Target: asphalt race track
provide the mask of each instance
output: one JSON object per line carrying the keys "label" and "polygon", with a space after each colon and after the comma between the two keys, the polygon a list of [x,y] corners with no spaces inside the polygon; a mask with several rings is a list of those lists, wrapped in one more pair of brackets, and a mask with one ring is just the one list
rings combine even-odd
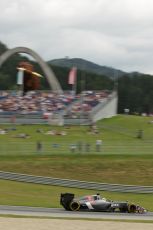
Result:
{"label": "asphalt race track", "polygon": [[144,214],[136,214],[122,213],[118,213],[98,212],[94,212],[80,211],[76,212],[66,211],[64,209],[56,208],[48,208],[36,207],[16,206],[10,206],[0,205],[0,214],[11,215],[33,216],[44,217],[52,217],[59,218],[57,217],[68,218],[78,218],[101,219],[109,219],[128,220],[153,220],[153,212],[148,212]]}

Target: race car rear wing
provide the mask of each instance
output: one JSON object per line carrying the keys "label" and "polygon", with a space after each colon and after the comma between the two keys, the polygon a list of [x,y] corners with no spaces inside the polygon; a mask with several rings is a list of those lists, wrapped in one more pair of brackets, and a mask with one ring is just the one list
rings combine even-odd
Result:
{"label": "race car rear wing", "polygon": [[60,204],[67,210],[72,210],[70,208],[70,204],[74,198],[74,194],[70,193],[63,193],[65,194],[61,193],[60,200]]}

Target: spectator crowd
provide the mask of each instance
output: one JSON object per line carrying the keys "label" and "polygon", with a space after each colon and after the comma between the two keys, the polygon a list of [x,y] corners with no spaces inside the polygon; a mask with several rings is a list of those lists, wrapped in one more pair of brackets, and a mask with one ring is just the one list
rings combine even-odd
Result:
{"label": "spectator crowd", "polygon": [[105,90],[105,91],[98,92],[90,91],[85,91],[80,94],[76,95],[74,95],[70,92],[66,92],[60,95],[56,93],[49,91],[51,92],[37,91],[30,91],[25,95],[20,95],[20,92],[10,92],[4,91],[0,92],[0,114],[6,113],[25,114],[44,114],[49,113],[51,114],[65,112],[63,113],[69,117],[75,118],[82,113],[87,113],[92,110],[93,107],[106,100],[110,93],[110,92]]}

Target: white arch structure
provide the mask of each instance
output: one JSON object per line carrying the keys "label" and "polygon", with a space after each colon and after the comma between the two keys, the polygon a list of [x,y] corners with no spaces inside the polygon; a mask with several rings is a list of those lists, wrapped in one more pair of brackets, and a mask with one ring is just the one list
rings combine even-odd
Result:
{"label": "white arch structure", "polygon": [[52,90],[58,93],[62,93],[63,92],[59,82],[58,81],[55,75],[52,70],[43,60],[37,53],[30,49],[25,47],[15,47],[17,48],[10,49],[3,53],[0,57],[0,68],[4,62],[11,56],[16,53],[25,53],[31,55],[38,63],[43,71],[45,76],[47,79],[50,86]]}

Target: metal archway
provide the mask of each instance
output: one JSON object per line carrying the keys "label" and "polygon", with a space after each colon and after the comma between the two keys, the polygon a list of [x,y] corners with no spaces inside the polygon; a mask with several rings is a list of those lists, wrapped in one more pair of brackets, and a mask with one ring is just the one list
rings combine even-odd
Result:
{"label": "metal archway", "polygon": [[62,93],[63,92],[59,82],[58,81],[55,75],[52,70],[43,60],[37,53],[30,49],[25,47],[15,47],[17,48],[10,49],[3,53],[0,57],[0,68],[4,62],[11,56],[16,53],[25,53],[31,55],[38,63],[43,71],[45,76],[47,79],[50,86],[52,90],[58,93]]}

